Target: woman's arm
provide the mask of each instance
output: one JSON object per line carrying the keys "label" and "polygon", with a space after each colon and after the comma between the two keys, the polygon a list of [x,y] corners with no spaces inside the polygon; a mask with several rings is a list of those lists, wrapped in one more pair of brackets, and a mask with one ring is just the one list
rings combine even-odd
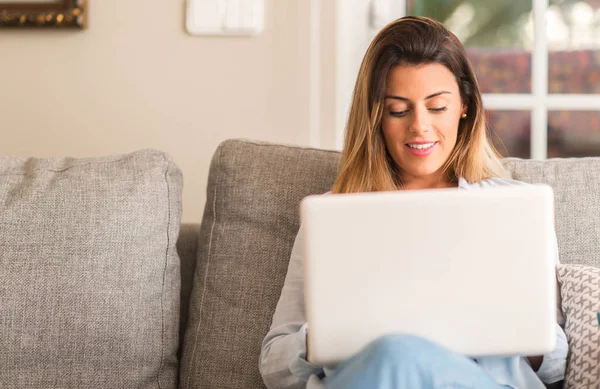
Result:
{"label": "woman's arm", "polygon": [[266,386],[270,389],[298,389],[306,387],[306,383],[311,375],[319,375],[323,373],[322,368],[313,365],[306,361],[306,327],[304,295],[304,274],[303,251],[304,246],[302,229],[301,227],[293,247],[286,277],[280,298],[276,308],[270,330],[263,341],[260,360],[260,371]]}
{"label": "woman's arm", "polygon": [[556,323],[556,347],[551,353],[544,355],[542,360],[537,370],[534,368],[539,378],[546,384],[550,384],[564,380],[566,371],[568,351],[568,344],[565,333],[560,326]]}

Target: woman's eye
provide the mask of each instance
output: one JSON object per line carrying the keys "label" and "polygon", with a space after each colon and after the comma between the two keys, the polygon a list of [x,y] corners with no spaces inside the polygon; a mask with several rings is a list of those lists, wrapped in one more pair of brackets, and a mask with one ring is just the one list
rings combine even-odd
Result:
{"label": "woman's eye", "polygon": [[430,111],[437,113],[438,113],[442,112],[447,111],[447,107],[442,107],[438,108],[430,108]]}
{"label": "woman's eye", "polygon": [[406,110],[402,111],[390,111],[390,115],[394,117],[403,117],[407,115],[408,111]]}

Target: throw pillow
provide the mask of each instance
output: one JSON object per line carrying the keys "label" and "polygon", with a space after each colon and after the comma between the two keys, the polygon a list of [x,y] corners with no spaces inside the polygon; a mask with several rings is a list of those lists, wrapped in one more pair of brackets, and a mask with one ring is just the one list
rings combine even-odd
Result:
{"label": "throw pillow", "polygon": [[565,331],[569,345],[569,355],[568,366],[565,381],[565,389],[595,389],[600,388],[600,268],[581,265],[572,265],[560,264],[558,268],[558,277],[562,298],[562,309],[566,318]]}
{"label": "throw pillow", "polygon": [[173,389],[177,388],[180,265],[175,246],[179,231],[181,208],[181,174],[170,158],[161,152],[146,150],[125,155],[95,158],[48,158],[0,157],[0,388],[152,388]]}

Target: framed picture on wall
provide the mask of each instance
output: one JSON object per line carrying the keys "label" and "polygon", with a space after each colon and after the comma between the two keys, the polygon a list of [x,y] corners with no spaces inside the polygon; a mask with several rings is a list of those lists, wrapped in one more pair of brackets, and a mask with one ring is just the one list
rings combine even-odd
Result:
{"label": "framed picture on wall", "polygon": [[87,0],[0,0],[0,28],[64,28],[85,29],[87,22]]}

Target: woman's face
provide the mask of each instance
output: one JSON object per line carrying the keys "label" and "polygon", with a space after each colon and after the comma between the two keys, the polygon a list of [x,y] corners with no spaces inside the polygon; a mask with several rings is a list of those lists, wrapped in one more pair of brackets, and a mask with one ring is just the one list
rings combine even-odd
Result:
{"label": "woman's face", "polygon": [[404,187],[417,189],[429,187],[449,186],[450,182],[444,182],[442,175],[441,168],[448,159],[456,144],[459,122],[466,108],[462,103],[458,86],[453,73],[444,66],[439,64],[416,65],[400,65],[395,67],[388,73],[382,125],[383,133],[387,149],[398,167]]}

